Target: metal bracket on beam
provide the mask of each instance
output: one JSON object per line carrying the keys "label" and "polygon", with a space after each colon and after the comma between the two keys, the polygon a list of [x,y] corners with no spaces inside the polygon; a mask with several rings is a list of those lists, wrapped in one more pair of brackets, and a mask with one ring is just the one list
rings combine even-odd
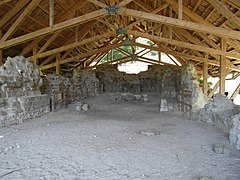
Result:
{"label": "metal bracket on beam", "polygon": [[118,14],[119,10],[120,12],[120,7],[116,6],[118,5],[112,5],[114,6],[109,6],[105,8],[105,10],[109,15],[113,15]]}
{"label": "metal bracket on beam", "polygon": [[127,34],[127,29],[123,28],[120,28],[116,30],[116,34]]}

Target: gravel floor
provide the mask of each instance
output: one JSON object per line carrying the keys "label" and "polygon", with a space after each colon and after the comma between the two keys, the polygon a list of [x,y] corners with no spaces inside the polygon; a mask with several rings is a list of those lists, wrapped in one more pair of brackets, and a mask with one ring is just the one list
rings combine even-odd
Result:
{"label": "gravel floor", "polygon": [[[230,145],[226,135],[220,130],[215,127],[202,124],[181,118],[177,113],[161,113],[158,111],[159,107],[159,98],[157,94],[151,94],[151,101],[146,103],[140,102],[112,102],[107,99],[110,94],[104,94],[100,96],[85,100],[93,105],[89,111],[77,112],[73,103],[66,109],[56,112],[50,113],[40,118],[32,119],[22,124],[8,127],[0,129],[0,179],[84,179],[140,179],[173,180],[180,179],[187,180],[198,179],[201,177],[211,177],[215,180],[240,180],[240,152]],[[223,154],[215,154],[212,149],[214,144],[222,144],[225,148]]]}

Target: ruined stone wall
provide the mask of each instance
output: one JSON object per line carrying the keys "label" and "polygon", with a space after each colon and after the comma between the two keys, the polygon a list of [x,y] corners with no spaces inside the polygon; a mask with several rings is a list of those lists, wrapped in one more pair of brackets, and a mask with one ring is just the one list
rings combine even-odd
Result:
{"label": "ruined stone wall", "polygon": [[226,97],[219,94],[216,94],[211,102],[210,100],[209,103],[205,105],[203,109],[200,110],[199,118],[198,120],[205,123],[212,125],[214,125],[222,130],[227,134],[229,135],[229,139],[232,144],[239,150],[240,150],[240,107],[236,105]]}
{"label": "ruined stone wall", "polygon": [[116,66],[110,65],[104,65],[98,67],[95,71],[96,75],[100,82],[101,92],[134,92],[132,93],[141,92],[157,92],[162,93],[163,97],[175,97],[178,89],[179,83],[179,78],[180,73],[179,69],[172,66],[158,66],[160,65],[153,66],[149,66],[151,67],[148,71],[142,72],[138,74],[127,74],[123,72],[118,71]]}
{"label": "ruined stone wall", "polygon": [[37,117],[49,112],[49,97],[46,95],[41,95],[39,88],[42,84],[42,80],[39,74],[39,71],[34,67],[32,63],[27,60],[23,57],[16,57],[14,58],[8,58],[5,64],[0,67],[0,127],[23,122],[27,119]]}
{"label": "ruined stone wall", "polygon": [[51,99],[51,109],[53,110],[57,110],[66,107],[66,105],[76,101],[84,99],[88,97],[97,96],[99,95],[99,81],[96,77],[95,73],[92,71],[85,71],[75,70],[72,75],[67,77],[62,75],[50,74],[43,78],[43,85],[41,89],[42,93],[45,93],[49,95]]}

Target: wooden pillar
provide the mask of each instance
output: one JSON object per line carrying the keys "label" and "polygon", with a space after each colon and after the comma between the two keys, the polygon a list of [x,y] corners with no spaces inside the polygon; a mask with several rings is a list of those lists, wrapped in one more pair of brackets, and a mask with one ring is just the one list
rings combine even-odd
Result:
{"label": "wooden pillar", "polygon": [[[3,52],[1,48],[0,51],[0,66],[3,65]],[[2,37],[2,30],[0,30],[0,40]]]}
{"label": "wooden pillar", "polygon": [[158,60],[160,64],[162,57],[162,56],[161,52],[159,50],[158,55]]}
{"label": "wooden pillar", "polygon": [[49,26],[52,26],[54,23],[54,0],[49,0]]}
{"label": "wooden pillar", "polygon": [[208,78],[208,54],[206,54],[205,57],[205,61],[203,65],[203,84],[202,89],[203,87],[203,92],[206,96],[208,93],[208,80],[207,82]]}
{"label": "wooden pillar", "polygon": [[178,0],[178,18],[181,19],[182,19],[183,11],[182,12],[183,3],[182,5],[182,0]]}
{"label": "wooden pillar", "polygon": [[[220,65],[220,76],[219,78],[220,82],[219,93],[222,95],[224,95],[225,89],[225,77],[228,75],[224,73],[226,73],[226,57],[222,55],[221,54]],[[222,51],[226,51],[226,40],[223,38],[221,38],[221,49]]]}
{"label": "wooden pillar", "polygon": [[[33,47],[33,56],[35,56],[37,54],[38,50],[38,43],[35,43]],[[34,65],[38,65],[37,60],[38,59],[34,57],[33,62]]]}
{"label": "wooden pillar", "polygon": [[60,54],[59,53],[56,57],[56,64],[57,62],[56,67],[56,74],[60,75],[61,73],[61,67],[59,63],[60,58]]}

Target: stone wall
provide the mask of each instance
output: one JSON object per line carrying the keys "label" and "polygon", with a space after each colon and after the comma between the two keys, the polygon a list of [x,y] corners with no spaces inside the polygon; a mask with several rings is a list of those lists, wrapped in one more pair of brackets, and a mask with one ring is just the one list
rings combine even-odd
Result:
{"label": "stone wall", "polygon": [[43,85],[41,88],[42,93],[48,94],[50,96],[51,102],[51,108],[53,111],[66,107],[66,105],[76,101],[82,100],[88,97],[97,96],[99,95],[99,81],[96,77],[95,73],[92,71],[86,71],[74,70],[73,75],[69,77],[60,75],[50,74],[44,77],[43,80]]}
{"label": "stone wall", "polygon": [[42,85],[42,80],[39,74],[39,71],[34,67],[32,63],[27,60],[23,57],[17,57],[13,58],[8,58],[5,64],[0,67],[0,127],[15,124],[21,123],[27,119],[37,117],[49,112],[49,97],[46,95],[41,95],[39,87]]}
{"label": "stone wall", "polygon": [[232,144],[239,150],[240,150],[240,107],[236,105],[226,97],[219,94],[218,94],[216,95],[215,95],[212,101],[205,105],[203,109],[200,110],[199,121],[212,125],[214,125],[221,129],[227,134],[229,135],[229,139]]}

